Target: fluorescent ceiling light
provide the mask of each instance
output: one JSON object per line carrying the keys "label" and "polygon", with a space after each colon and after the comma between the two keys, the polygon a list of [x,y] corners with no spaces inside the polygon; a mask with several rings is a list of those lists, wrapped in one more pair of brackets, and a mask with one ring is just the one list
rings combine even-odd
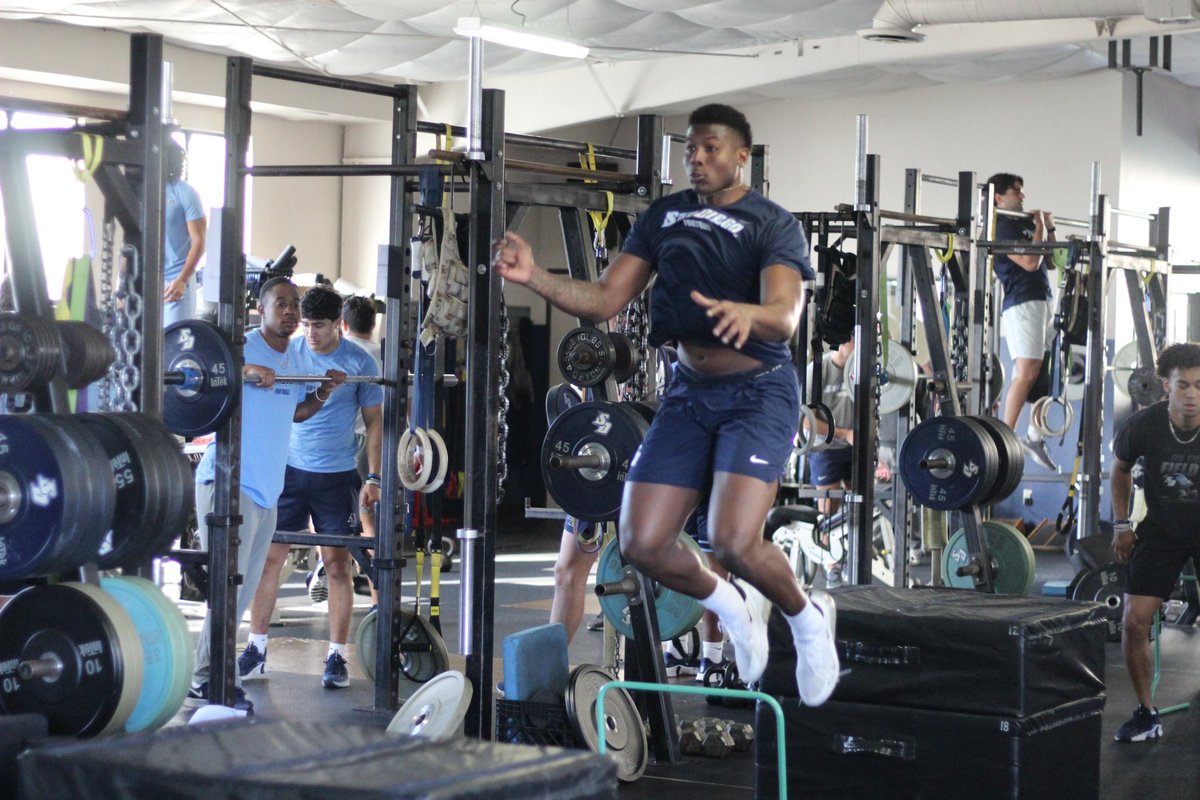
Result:
{"label": "fluorescent ceiling light", "polygon": [[498,44],[565,58],[585,58],[589,52],[588,48],[576,42],[526,29],[483,20],[479,17],[460,17],[454,29],[455,34],[469,38],[478,38]]}

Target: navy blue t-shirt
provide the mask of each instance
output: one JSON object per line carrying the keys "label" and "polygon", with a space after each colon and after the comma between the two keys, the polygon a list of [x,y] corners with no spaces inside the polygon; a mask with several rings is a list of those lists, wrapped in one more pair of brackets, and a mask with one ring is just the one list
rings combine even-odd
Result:
{"label": "navy blue t-shirt", "polygon": [[[1200,526],[1196,525],[1200,508],[1200,437],[1195,432],[1173,433],[1166,401],[1160,401],[1137,412],[1122,425],[1113,440],[1113,452],[1120,460],[1132,464],[1140,457],[1144,460],[1143,485],[1147,514],[1137,527],[1138,544],[1149,548],[1200,547]],[[1113,509],[1120,517],[1121,511]]]}
{"label": "navy blue t-shirt", "polygon": [[[1004,288],[1002,311],[1026,302],[1051,299],[1051,293],[1045,268],[1042,264],[1036,271],[1027,271],[1012,261],[1007,254],[996,254],[994,261],[994,272]],[[995,237],[996,241],[1032,241],[1035,230],[1035,225],[1032,219],[999,216],[996,223]]]}
{"label": "navy blue t-shirt", "polygon": [[[722,344],[712,333],[714,321],[706,316],[706,309],[691,299],[692,289],[714,299],[757,304],[761,302],[760,276],[763,269],[778,263],[797,269],[805,279],[813,279],[807,241],[796,219],[784,209],[753,190],[735,203],[723,208],[700,204],[695,192],[690,189],[660,198],[638,216],[621,250],[647,261],[658,274],[651,292],[651,321],[650,344],[655,347],[672,340]],[[747,355],[768,364],[786,364],[790,359],[788,342],[766,342],[749,339],[741,350]]]}

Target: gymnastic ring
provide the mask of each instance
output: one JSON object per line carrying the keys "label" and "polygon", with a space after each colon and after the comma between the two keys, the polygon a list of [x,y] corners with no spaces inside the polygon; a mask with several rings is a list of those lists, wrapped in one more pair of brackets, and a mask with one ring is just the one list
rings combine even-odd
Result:
{"label": "gymnastic ring", "polygon": [[448,470],[448,451],[443,438],[435,429],[431,428],[426,431],[432,447],[436,452],[435,456],[437,460],[437,472],[425,486],[418,491],[422,493],[431,493],[437,490],[442,486]]}
{"label": "gymnastic ring", "polygon": [[830,408],[824,404],[819,402],[812,404],[812,408],[815,415],[819,414],[823,415],[826,423],[826,430],[824,442],[822,443],[821,447],[827,446],[833,442],[835,429],[835,422]]}
{"label": "gymnastic ring", "polygon": [[[1047,396],[1036,401],[1043,406],[1037,416],[1037,423],[1036,427],[1043,436],[1052,438],[1065,435],[1072,425],[1074,412],[1071,404],[1063,398]],[[1048,412],[1052,404],[1060,405],[1063,409],[1064,417],[1061,428],[1051,429],[1047,421]]]}
{"label": "gymnastic ring", "polygon": [[800,419],[794,452],[799,455],[805,455],[812,451],[815,438],[815,417],[810,406],[801,404],[800,409]]}
{"label": "gymnastic ring", "polygon": [[[402,435],[398,446],[397,463],[397,471],[402,486],[408,491],[420,491],[428,481],[428,476],[424,468],[426,456],[429,452],[429,437],[423,428],[413,428],[408,430]],[[422,460],[423,468],[421,474],[416,471],[409,451],[413,444],[415,438]]]}

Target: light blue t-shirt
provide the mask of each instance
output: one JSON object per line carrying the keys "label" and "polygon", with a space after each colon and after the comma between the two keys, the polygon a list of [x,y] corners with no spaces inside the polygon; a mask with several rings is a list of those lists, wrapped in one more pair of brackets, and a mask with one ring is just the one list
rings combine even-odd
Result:
{"label": "light blue t-shirt", "polygon": [[[291,435],[296,407],[304,401],[310,386],[300,383],[277,383],[267,390],[248,383],[243,388],[240,486],[262,508],[271,508],[275,506],[282,491],[288,450],[284,445]],[[247,334],[244,350],[245,363],[268,367],[281,374],[297,374],[293,356],[275,350],[266,343],[259,329]],[[209,445],[196,469],[195,479],[199,484],[215,481],[215,443]]]}
{"label": "light blue t-shirt", "polygon": [[[347,383],[336,388],[318,412],[303,422],[293,426],[288,451],[287,462],[290,466],[312,472],[327,473],[353,470],[357,469],[357,444],[355,438],[355,422],[359,409],[377,406],[383,402],[382,386],[370,383]],[[302,336],[291,340],[289,352],[303,375],[320,375],[332,368],[350,375],[380,377],[380,365],[363,348],[343,338],[331,353],[315,354]]]}
{"label": "light blue t-shirt", "polygon": [[178,277],[181,272],[191,246],[191,239],[186,223],[206,217],[197,191],[184,181],[178,180],[167,184],[165,191],[164,224],[163,232],[164,254],[163,265],[164,283],[168,283]]}

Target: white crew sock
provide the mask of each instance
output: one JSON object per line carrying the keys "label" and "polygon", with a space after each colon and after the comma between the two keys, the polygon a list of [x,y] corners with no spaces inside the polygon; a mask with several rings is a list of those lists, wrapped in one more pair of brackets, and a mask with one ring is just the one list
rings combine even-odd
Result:
{"label": "white crew sock", "polygon": [[743,596],[733,584],[724,580],[718,580],[716,587],[708,597],[700,599],[701,605],[706,609],[716,614],[724,624],[742,624],[750,619]]}
{"label": "white crew sock", "polygon": [[265,654],[267,648],[268,638],[268,634],[258,634],[250,633],[248,637],[248,644],[254,645],[254,646],[260,653]]}
{"label": "white crew sock", "polygon": [[823,615],[810,600],[800,612],[795,615],[784,615],[792,630],[794,639],[798,642],[802,643],[815,641],[821,637],[825,630],[825,623]]}
{"label": "white crew sock", "polygon": [[706,659],[715,664],[721,664],[723,657],[723,642],[707,642],[702,642],[701,649],[701,657]]}
{"label": "white crew sock", "polygon": [[335,652],[345,658],[346,652],[346,643],[336,643],[330,642],[327,657]]}

